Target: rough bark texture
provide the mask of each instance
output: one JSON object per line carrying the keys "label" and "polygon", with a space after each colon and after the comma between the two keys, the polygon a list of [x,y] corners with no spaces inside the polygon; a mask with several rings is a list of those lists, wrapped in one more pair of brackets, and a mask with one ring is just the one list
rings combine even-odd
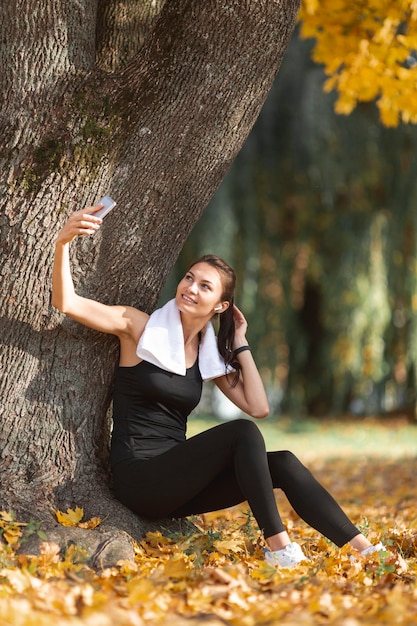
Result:
{"label": "rough bark texture", "polygon": [[50,307],[50,277],[54,237],[70,211],[92,203],[107,191],[118,200],[118,207],[107,217],[100,235],[73,245],[73,274],[79,292],[106,302],[131,304],[151,311],[162,285],[185,240],[250,131],[277,72],[295,22],[298,0],[177,0],[122,3],[116,0],[67,0],[21,0],[14,3],[2,3],[0,61],[2,67],[0,127],[2,150],[0,157],[0,271],[2,294],[0,305],[0,464],[1,478],[0,509],[14,509],[19,515],[52,521],[51,510],[76,505],[139,538],[145,525],[112,498],[108,476],[109,407],[114,366],[117,360],[117,342],[65,319]]}

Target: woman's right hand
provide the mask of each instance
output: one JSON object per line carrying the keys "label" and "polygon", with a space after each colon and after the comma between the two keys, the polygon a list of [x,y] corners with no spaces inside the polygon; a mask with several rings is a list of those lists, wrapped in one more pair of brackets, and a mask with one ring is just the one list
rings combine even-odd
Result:
{"label": "woman's right hand", "polygon": [[71,242],[75,237],[80,236],[93,235],[100,227],[102,222],[101,218],[96,217],[91,213],[99,210],[104,205],[100,204],[99,205],[86,208],[72,213],[58,235],[56,243],[60,243],[63,244]]}

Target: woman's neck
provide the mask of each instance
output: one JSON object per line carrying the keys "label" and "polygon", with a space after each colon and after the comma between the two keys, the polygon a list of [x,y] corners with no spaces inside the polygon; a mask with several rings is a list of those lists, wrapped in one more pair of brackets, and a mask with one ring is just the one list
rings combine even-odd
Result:
{"label": "woman's neck", "polygon": [[191,346],[195,343],[199,344],[199,336],[201,332],[206,325],[208,320],[203,320],[203,323],[201,319],[190,319],[185,316],[181,312],[181,320],[183,331],[184,339],[184,343],[185,347]]}

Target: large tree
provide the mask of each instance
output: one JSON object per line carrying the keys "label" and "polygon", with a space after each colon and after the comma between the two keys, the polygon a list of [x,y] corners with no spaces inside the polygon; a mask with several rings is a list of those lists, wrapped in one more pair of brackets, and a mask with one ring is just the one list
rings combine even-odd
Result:
{"label": "large tree", "polygon": [[[65,318],[50,307],[50,277],[54,237],[70,211],[95,202],[106,191],[116,198],[119,206],[106,219],[100,236],[76,242],[71,252],[77,291],[107,303],[128,303],[150,311],[185,240],[248,135],[277,72],[294,26],[300,0],[127,0],[36,0],[2,2],[0,62],[2,67],[0,132],[2,149],[0,158],[1,300],[0,406],[1,468],[0,508],[52,524],[52,510],[82,505],[87,516],[100,516],[112,532],[115,526],[139,538],[145,525],[113,500],[108,473],[109,413],[112,379],[118,351],[116,342]],[[101,554],[109,536],[101,536],[97,554]]]}

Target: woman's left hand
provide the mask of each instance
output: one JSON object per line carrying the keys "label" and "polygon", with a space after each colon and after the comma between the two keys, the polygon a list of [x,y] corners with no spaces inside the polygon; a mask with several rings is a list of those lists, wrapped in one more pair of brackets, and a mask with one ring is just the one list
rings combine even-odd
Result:
{"label": "woman's left hand", "polygon": [[243,314],[235,304],[233,307],[233,316],[235,327],[235,331],[234,350],[244,345],[247,345],[246,334],[247,329],[248,325],[246,320]]}
{"label": "woman's left hand", "polygon": [[[263,418],[267,416],[269,412],[269,408],[267,396],[258,370],[249,350],[240,352],[238,358],[240,366],[239,379],[235,386],[231,385],[228,375],[225,375],[215,379],[216,386],[237,406],[244,412],[255,418]],[[244,315],[235,305],[233,308],[233,317],[235,328],[235,335],[233,347],[234,350],[247,345],[246,333],[248,325]]]}

